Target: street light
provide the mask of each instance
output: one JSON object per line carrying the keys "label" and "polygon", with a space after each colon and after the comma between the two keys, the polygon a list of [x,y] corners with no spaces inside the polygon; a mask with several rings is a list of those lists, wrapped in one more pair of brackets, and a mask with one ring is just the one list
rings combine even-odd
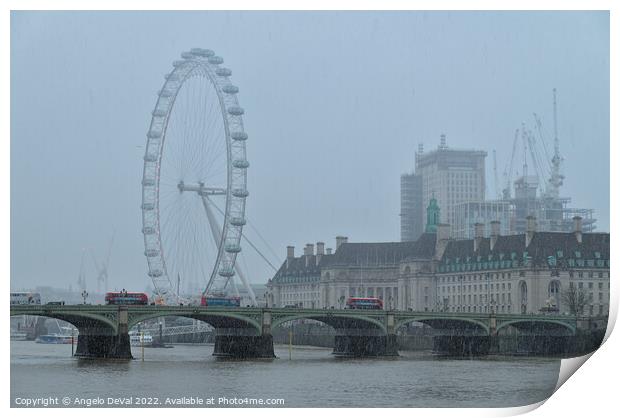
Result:
{"label": "street light", "polygon": [[495,307],[497,303],[494,299],[491,299],[490,303],[491,307],[491,312],[489,313],[494,314],[495,314]]}
{"label": "street light", "polygon": [[81,295],[83,299],[83,304],[86,304],[86,299],[88,296],[88,292],[85,290],[83,290],[81,294]]}

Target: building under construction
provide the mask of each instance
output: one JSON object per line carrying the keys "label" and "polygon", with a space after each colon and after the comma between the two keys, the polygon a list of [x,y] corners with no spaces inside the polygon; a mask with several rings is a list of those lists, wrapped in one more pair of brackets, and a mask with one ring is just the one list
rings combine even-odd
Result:
{"label": "building under construction", "polygon": [[[570,208],[570,198],[560,196],[560,189],[563,184],[564,177],[561,173],[561,158],[557,128],[557,109],[556,92],[554,88],[553,93],[553,154],[549,150],[540,118],[534,113],[534,130],[527,129],[524,122],[515,132],[510,162],[504,172],[504,187],[500,191],[495,153],[493,155],[496,200],[485,200],[484,195],[486,187],[484,172],[484,159],[487,152],[451,150],[447,147],[443,135],[438,150],[427,154],[420,148],[416,154],[416,173],[401,175],[401,241],[414,241],[422,232],[422,213],[431,196],[436,197],[441,209],[441,222],[450,224],[452,238],[473,238],[475,223],[487,225],[492,221],[500,221],[502,234],[518,234],[526,232],[526,217],[531,216],[536,218],[537,230],[548,232],[571,232],[574,217],[581,217],[583,232],[594,232],[596,228],[592,209]],[[522,173],[513,182],[513,169],[517,153],[523,156]]]}
{"label": "building under construction", "polygon": [[458,204],[471,201],[484,201],[485,185],[485,158],[487,154],[485,151],[456,149],[447,146],[446,135],[441,135],[438,147],[430,152],[425,152],[421,144],[415,155],[415,173],[401,175],[401,241],[416,241],[424,231],[426,207],[433,197],[441,209],[441,222],[454,225],[456,213],[455,209]]}

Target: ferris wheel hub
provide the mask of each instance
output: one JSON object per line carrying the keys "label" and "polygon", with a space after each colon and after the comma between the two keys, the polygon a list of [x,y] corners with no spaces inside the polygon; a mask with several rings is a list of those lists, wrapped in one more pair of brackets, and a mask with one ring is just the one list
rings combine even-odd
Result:
{"label": "ferris wheel hub", "polygon": [[199,196],[220,195],[224,195],[228,192],[225,188],[211,187],[205,187],[204,182],[200,182],[196,184],[187,184],[183,182],[185,181],[180,181],[177,186],[177,187],[181,193],[186,191],[189,192],[196,192]]}

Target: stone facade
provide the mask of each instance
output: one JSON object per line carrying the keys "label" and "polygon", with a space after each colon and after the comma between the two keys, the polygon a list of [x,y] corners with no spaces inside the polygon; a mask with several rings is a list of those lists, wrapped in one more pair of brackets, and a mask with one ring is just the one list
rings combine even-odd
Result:
{"label": "stone facade", "polygon": [[565,295],[573,287],[586,298],[581,307],[585,316],[607,315],[609,310],[610,257],[610,235],[606,233],[581,233],[580,219],[576,218],[574,232],[536,232],[535,219],[529,218],[526,234],[501,236],[499,222],[492,222],[489,228],[490,236],[484,237],[484,225],[476,225],[474,239],[455,240],[450,238],[450,227],[446,224],[432,225],[416,242],[348,243],[346,239],[339,241],[334,254],[314,254],[310,245],[306,246],[305,254],[299,258],[291,255],[268,284],[268,305],[275,307],[293,306],[307,308],[343,308],[348,297],[377,297],[383,300],[385,309],[481,313],[540,313],[541,310],[568,315],[571,309]]}

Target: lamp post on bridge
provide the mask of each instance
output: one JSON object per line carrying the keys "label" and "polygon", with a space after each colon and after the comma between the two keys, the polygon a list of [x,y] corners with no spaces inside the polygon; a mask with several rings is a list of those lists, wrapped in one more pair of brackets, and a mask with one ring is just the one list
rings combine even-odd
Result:
{"label": "lamp post on bridge", "polygon": [[86,304],[86,300],[89,294],[88,293],[86,290],[83,290],[81,294],[81,295],[83,299],[83,303],[84,305]]}
{"label": "lamp post on bridge", "polygon": [[497,302],[492,298],[491,297],[490,306],[490,314],[493,315],[497,312],[494,311],[496,310],[495,308],[497,304]]}

